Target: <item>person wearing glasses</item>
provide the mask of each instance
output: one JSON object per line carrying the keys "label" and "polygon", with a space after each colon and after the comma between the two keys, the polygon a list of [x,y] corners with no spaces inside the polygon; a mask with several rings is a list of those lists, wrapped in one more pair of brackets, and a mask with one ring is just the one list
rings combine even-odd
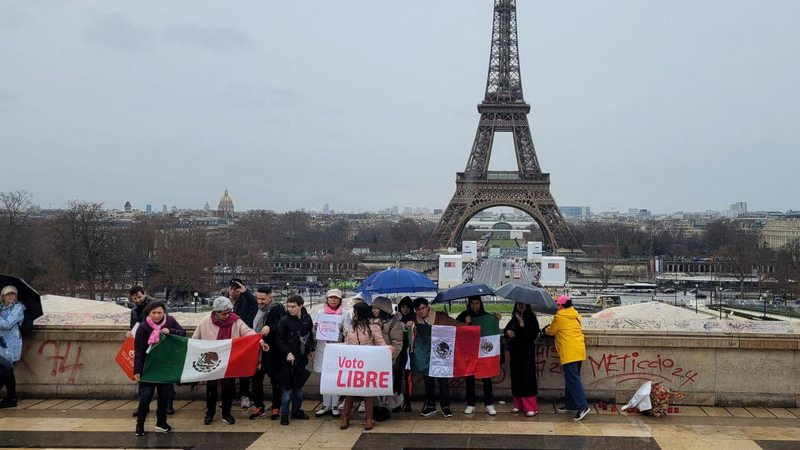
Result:
{"label": "person wearing glasses", "polygon": [[[233,305],[228,298],[220,296],[215,298],[213,302],[213,309],[210,315],[200,320],[192,337],[193,339],[218,340],[231,339],[256,334],[241,318],[233,312]],[[206,410],[204,423],[209,426],[213,421],[216,410],[218,385],[221,392],[222,408],[222,422],[228,425],[233,425],[236,419],[230,414],[235,390],[235,378],[224,378],[206,382]],[[267,344],[262,342],[262,351],[269,351]]]}
{"label": "person wearing glasses", "polygon": [[[420,415],[424,417],[430,416],[436,413],[435,380],[438,380],[439,390],[439,399],[442,414],[447,418],[453,417],[450,408],[450,401],[449,386],[450,378],[435,378],[427,376],[423,376],[425,388],[425,393],[426,401]],[[416,314],[416,323],[420,324],[454,326],[462,326],[464,324],[455,320],[445,313],[437,311],[432,311],[426,298],[418,297],[413,302],[413,307]],[[410,328],[415,326],[415,322],[410,321],[405,325]]]}

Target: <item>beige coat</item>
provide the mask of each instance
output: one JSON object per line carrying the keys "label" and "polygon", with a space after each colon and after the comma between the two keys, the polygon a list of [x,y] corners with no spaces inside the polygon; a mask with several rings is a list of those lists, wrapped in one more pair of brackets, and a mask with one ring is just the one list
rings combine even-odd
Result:
{"label": "beige coat", "polygon": [[[215,340],[217,339],[217,335],[220,328],[213,323],[210,314],[200,321],[192,336],[193,339]],[[231,338],[235,338],[255,334],[257,333],[246,325],[243,320],[239,319],[233,324],[231,332]]]}

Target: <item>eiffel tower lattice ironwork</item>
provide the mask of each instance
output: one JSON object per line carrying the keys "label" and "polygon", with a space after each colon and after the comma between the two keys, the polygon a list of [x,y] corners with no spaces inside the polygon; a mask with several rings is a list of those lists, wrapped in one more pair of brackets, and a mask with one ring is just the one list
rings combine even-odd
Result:
{"label": "eiffel tower lattice ironwork", "polygon": [[[551,194],[549,174],[542,173],[535,151],[527,117],[531,107],[523,99],[517,39],[516,0],[495,0],[488,76],[484,100],[478,106],[480,119],[471,152],[464,172],[456,173],[456,190],[434,233],[434,237],[441,245],[456,246],[469,219],[482,210],[497,206],[510,206],[521,210],[532,216],[540,227],[547,245],[551,248],[577,248],[577,244]],[[510,132],[513,136],[518,171],[488,171],[494,135],[498,132]]]}

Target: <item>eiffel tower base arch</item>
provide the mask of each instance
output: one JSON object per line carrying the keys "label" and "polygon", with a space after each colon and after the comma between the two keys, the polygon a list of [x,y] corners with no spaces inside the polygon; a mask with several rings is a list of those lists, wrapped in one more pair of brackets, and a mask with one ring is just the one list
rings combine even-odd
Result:
{"label": "eiffel tower base arch", "polygon": [[550,192],[549,185],[549,174],[538,174],[535,179],[524,179],[514,172],[509,173],[487,172],[485,177],[508,178],[519,178],[515,180],[468,179],[462,172],[457,175],[456,190],[433,235],[441,246],[457,247],[464,229],[471,218],[481,211],[492,207],[503,206],[516,208],[530,215],[538,224],[544,237],[545,243],[552,251],[561,248],[578,249],[576,240],[568,228]]}

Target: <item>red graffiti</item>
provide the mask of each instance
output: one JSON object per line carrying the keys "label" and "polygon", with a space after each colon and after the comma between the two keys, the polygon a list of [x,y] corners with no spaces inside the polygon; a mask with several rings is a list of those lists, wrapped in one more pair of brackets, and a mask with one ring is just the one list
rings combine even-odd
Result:
{"label": "red graffiti", "polygon": [[634,380],[646,380],[675,381],[676,377],[682,386],[690,382],[694,384],[697,380],[698,372],[693,370],[676,367],[675,361],[671,358],[658,354],[653,358],[644,358],[637,352],[623,354],[603,353],[598,360],[591,356],[586,357],[594,379],[590,386],[604,381],[613,380],[619,384],[625,381]]}
{"label": "red graffiti", "polygon": [[45,358],[54,362],[50,373],[52,378],[61,373],[69,372],[68,384],[74,384],[77,372],[85,366],[80,362],[82,351],[82,347],[78,345],[72,364],[67,364],[70,358],[72,343],[68,341],[66,344],[66,348],[63,354],[61,352],[61,343],[57,341],[50,340],[42,342],[37,351],[37,355],[42,355],[47,346],[52,346],[54,350],[54,354]]}

